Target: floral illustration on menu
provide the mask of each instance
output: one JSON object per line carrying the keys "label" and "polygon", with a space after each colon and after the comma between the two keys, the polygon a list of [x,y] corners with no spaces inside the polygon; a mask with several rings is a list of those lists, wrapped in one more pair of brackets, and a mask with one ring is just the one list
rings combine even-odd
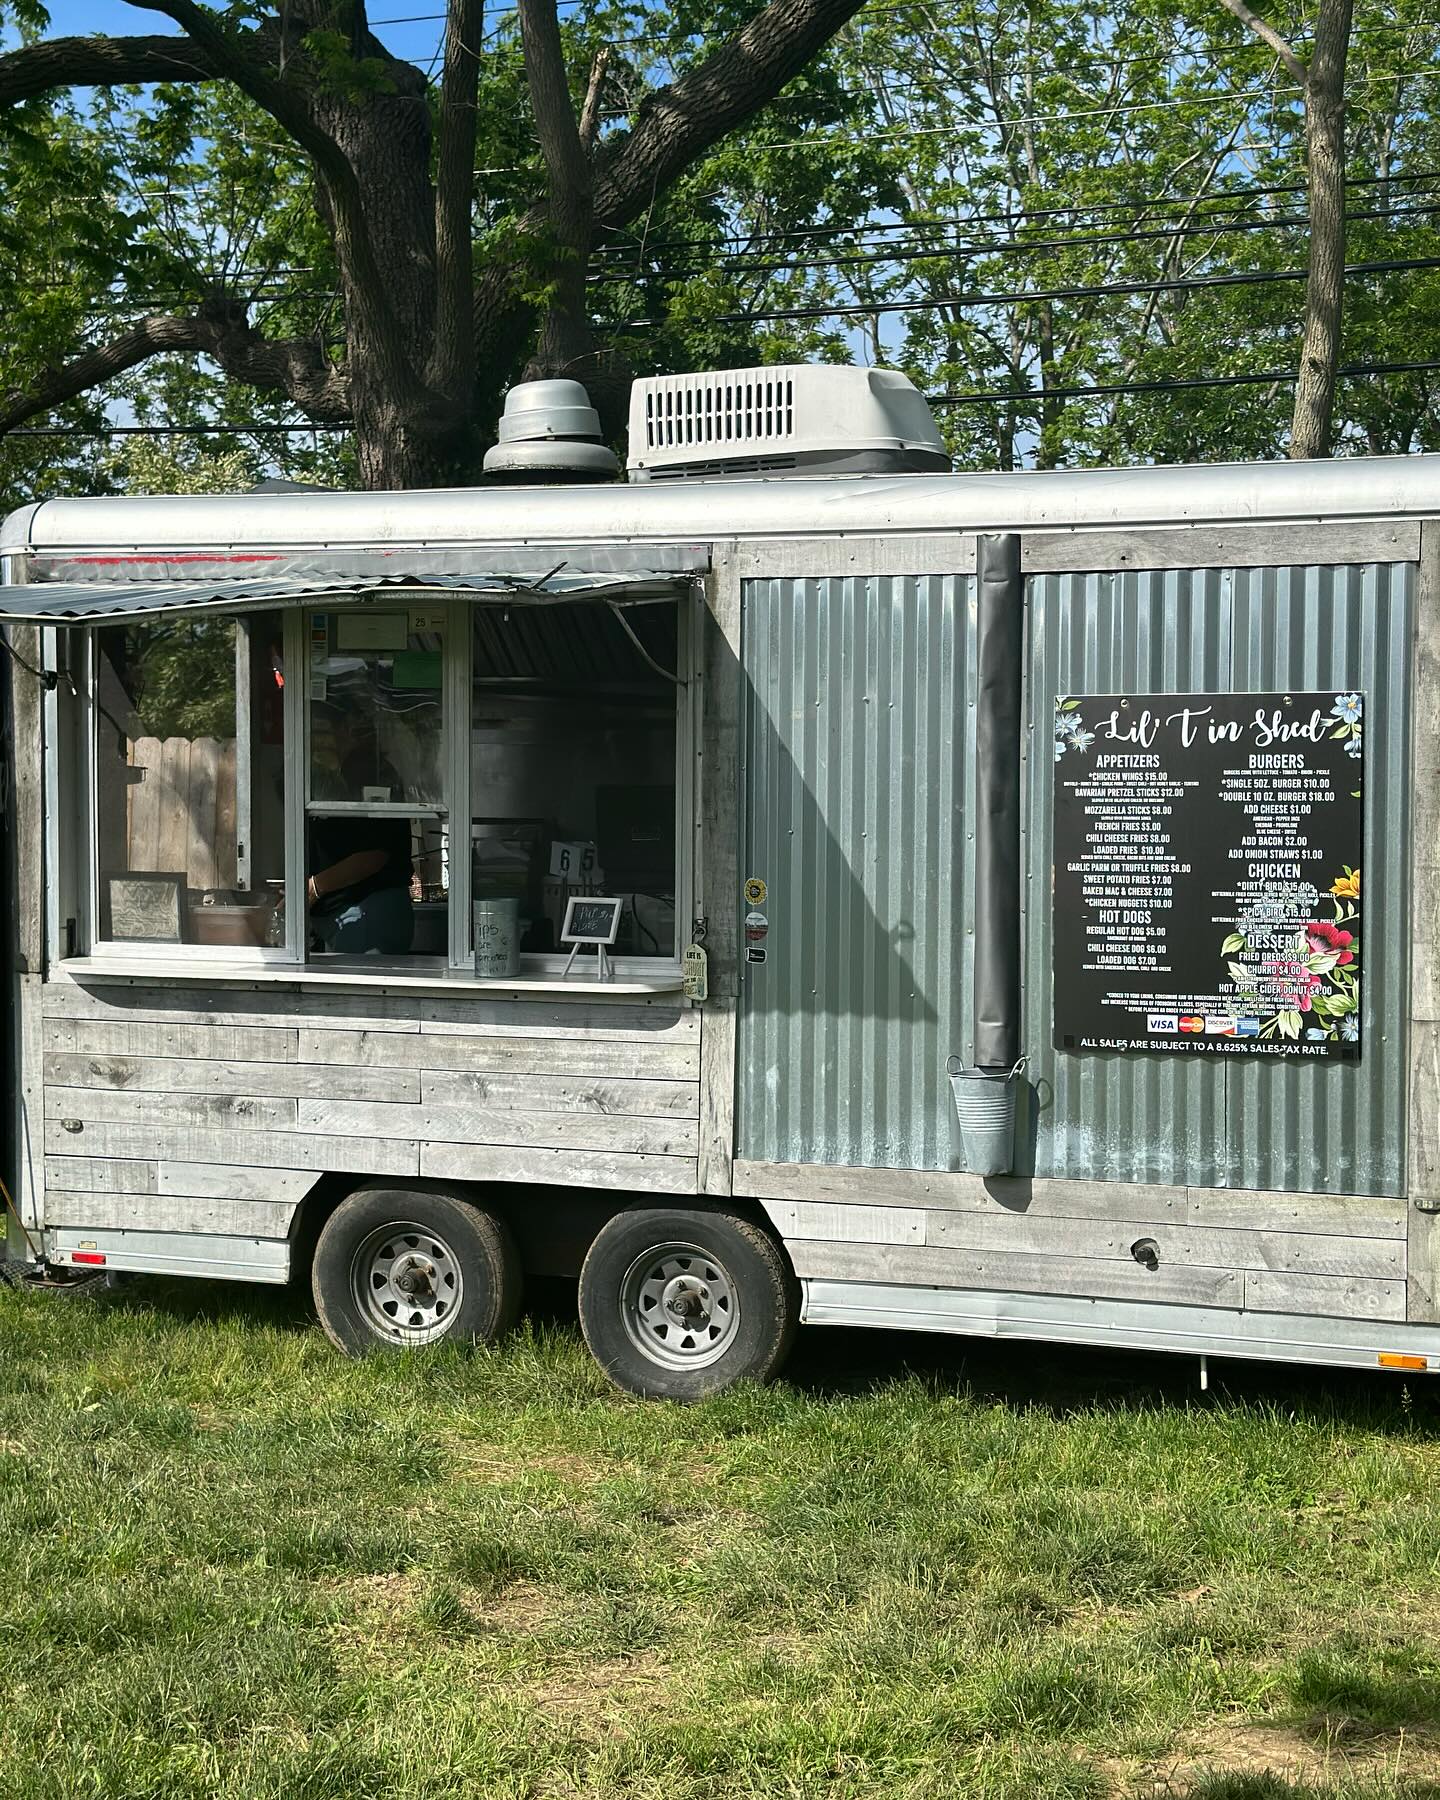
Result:
{"label": "floral illustration on menu", "polygon": [[1311,1041],[1356,1043],[1359,1039],[1361,870],[1345,864],[1324,897],[1332,910],[1331,918],[1312,917],[1278,946],[1267,945],[1258,956],[1247,934],[1235,931],[1225,938],[1221,950],[1242,1005],[1248,1000],[1257,1013],[1269,1012],[1257,1035]]}
{"label": "floral illustration on menu", "polygon": [[1077,699],[1062,696],[1056,699],[1055,726],[1055,760],[1059,762],[1067,750],[1084,752],[1095,742],[1095,733],[1085,727],[1079,711],[1080,703]]}

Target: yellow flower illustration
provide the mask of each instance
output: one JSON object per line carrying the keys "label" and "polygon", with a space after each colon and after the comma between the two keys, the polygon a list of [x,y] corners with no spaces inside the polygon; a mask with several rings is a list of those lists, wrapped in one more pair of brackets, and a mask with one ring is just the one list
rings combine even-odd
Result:
{"label": "yellow flower illustration", "polygon": [[1348,874],[1336,879],[1329,891],[1333,896],[1358,900],[1360,895],[1361,871],[1357,868]]}

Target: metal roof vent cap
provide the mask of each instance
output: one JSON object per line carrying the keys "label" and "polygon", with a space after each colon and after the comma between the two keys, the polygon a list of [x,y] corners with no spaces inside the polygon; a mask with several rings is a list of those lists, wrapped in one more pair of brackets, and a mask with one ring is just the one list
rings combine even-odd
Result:
{"label": "metal roof vent cap", "polygon": [[495,481],[554,483],[607,481],[619,475],[617,455],[601,442],[599,418],[582,383],[566,379],[544,379],[516,384],[508,393],[499,427],[499,442],[486,453],[483,465],[485,476]]}

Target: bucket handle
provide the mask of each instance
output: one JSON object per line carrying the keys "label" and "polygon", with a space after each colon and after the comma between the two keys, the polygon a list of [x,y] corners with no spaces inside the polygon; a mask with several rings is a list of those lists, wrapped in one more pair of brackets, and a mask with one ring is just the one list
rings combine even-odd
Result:
{"label": "bucket handle", "polygon": [[[946,1061],[946,1073],[952,1077],[962,1072],[964,1068],[963,1058],[956,1054],[951,1054]],[[1004,1079],[1012,1080],[1021,1075],[1028,1065],[1029,1058],[1028,1053],[1021,1055]]]}

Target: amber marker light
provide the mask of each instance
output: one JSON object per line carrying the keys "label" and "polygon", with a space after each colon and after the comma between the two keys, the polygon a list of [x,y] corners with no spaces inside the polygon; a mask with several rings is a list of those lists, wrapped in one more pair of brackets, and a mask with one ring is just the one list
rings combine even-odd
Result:
{"label": "amber marker light", "polygon": [[1426,1357],[1396,1353],[1379,1353],[1377,1357],[1378,1364],[1383,1367],[1408,1370],[1425,1371],[1429,1369],[1429,1361]]}

